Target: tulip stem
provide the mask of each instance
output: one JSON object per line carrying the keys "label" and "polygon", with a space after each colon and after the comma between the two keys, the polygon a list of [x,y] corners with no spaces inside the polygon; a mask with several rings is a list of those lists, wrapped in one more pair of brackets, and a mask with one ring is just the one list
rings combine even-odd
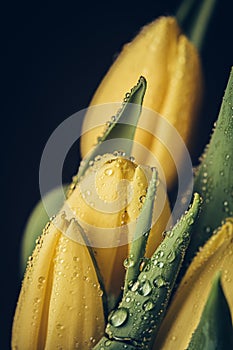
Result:
{"label": "tulip stem", "polygon": [[217,0],[205,0],[201,8],[201,10],[198,14],[190,33],[190,38],[191,40],[199,50],[200,51],[203,46],[203,42],[206,34],[211,17],[214,11],[215,6],[217,2]]}
{"label": "tulip stem", "polygon": [[188,15],[190,15],[190,11],[191,11],[196,0],[190,0],[188,1],[186,0],[182,2],[178,9],[176,13],[176,18],[179,23],[180,24],[184,23],[184,22]]}
{"label": "tulip stem", "polygon": [[195,4],[198,3],[193,0],[188,0],[190,1],[185,0],[178,9],[176,13],[176,17],[179,23],[183,28],[189,38],[197,48],[200,52],[202,49],[204,44],[204,40],[212,17],[218,0],[204,0],[198,5]]}

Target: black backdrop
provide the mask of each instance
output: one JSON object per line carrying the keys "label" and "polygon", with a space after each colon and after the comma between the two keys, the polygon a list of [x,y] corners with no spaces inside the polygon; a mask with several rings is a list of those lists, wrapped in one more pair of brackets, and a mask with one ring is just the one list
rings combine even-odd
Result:
{"label": "black backdrop", "polygon": [[[44,146],[52,131],[66,118],[77,111],[87,106],[94,91],[123,44],[131,39],[143,25],[162,14],[173,14],[180,1],[165,0],[161,2],[156,1],[136,3],[119,1],[113,3],[107,2],[94,3],[90,1],[49,4],[11,2],[2,9],[1,31],[2,85],[1,124],[1,146],[3,163],[1,168],[3,197],[3,209],[1,218],[3,239],[0,247],[3,271],[1,282],[1,330],[2,340],[1,349],[8,349],[12,318],[20,285],[18,276],[19,246],[24,226],[31,209],[39,199],[38,172],[40,159]],[[193,161],[197,163],[197,158],[208,139],[212,124],[216,117],[233,60],[232,29],[229,1],[223,0],[219,4],[203,54],[203,64],[207,89],[196,148],[193,154]],[[65,180],[69,181],[78,164],[78,148],[73,147],[66,162]]]}

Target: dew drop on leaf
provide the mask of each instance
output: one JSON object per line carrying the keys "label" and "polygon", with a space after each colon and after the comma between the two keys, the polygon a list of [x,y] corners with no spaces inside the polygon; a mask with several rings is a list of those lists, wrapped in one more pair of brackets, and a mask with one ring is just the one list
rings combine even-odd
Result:
{"label": "dew drop on leaf", "polygon": [[110,346],[112,342],[110,340],[106,340],[104,343],[105,346],[108,347]]}
{"label": "dew drop on leaf", "polygon": [[115,327],[119,327],[123,325],[126,321],[128,317],[128,312],[126,308],[120,308],[116,310],[110,315],[110,319],[109,321],[111,325]]}
{"label": "dew drop on leaf", "polygon": [[162,276],[159,276],[155,278],[153,282],[155,286],[156,287],[160,288],[164,286],[166,283],[166,282],[163,278]]}
{"label": "dew drop on leaf", "polygon": [[133,259],[129,257],[130,258],[126,258],[124,261],[124,263],[123,263],[125,268],[133,267],[134,265],[134,260]]}
{"label": "dew drop on leaf", "polygon": [[176,256],[175,252],[171,250],[167,256],[167,261],[170,263],[174,261],[176,257]]}
{"label": "dew drop on leaf", "polygon": [[150,294],[152,290],[152,288],[151,283],[147,280],[145,281],[141,284],[141,285],[139,289],[139,294],[144,295],[142,296],[146,296]]}
{"label": "dew drop on leaf", "polygon": [[143,309],[146,311],[149,311],[153,309],[155,306],[155,304],[152,299],[147,300],[143,305]]}

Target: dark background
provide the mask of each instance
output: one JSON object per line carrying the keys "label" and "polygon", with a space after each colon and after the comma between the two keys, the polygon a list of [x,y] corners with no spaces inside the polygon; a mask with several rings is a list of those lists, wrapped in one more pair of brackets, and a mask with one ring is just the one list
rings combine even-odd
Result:
{"label": "dark background", "polygon": [[[124,43],[131,40],[142,26],[162,14],[174,14],[179,2],[167,0],[136,3],[119,1],[113,3],[107,2],[94,3],[89,1],[64,3],[60,5],[13,2],[1,9],[1,38],[2,78],[1,130],[2,170],[3,209],[1,218],[3,239],[1,245],[1,253],[3,272],[1,279],[1,330],[2,340],[1,349],[8,349],[12,319],[20,284],[18,273],[20,240],[29,213],[39,199],[38,172],[40,159],[45,143],[54,129],[70,115],[87,106],[98,84]],[[213,122],[216,118],[233,60],[233,43],[231,12],[229,6],[230,1],[222,0],[219,4],[211,28],[207,35],[208,40],[202,54],[207,89],[193,160],[195,164],[204,144],[208,141]],[[79,160],[77,147],[72,150],[67,159],[65,171],[65,180],[69,181],[76,170]]]}

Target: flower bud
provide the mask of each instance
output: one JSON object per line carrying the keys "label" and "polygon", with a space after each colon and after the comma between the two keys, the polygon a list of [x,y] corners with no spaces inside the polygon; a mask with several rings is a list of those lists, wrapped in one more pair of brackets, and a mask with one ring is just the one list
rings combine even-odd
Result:
{"label": "flower bud", "polygon": [[74,349],[91,349],[104,333],[104,317],[102,297],[102,292],[90,254],[86,246],[68,238],[70,231],[75,232],[81,243],[82,237],[79,226],[73,221],[66,220],[63,214],[59,214],[56,218],[46,226],[41,236],[38,240],[34,251],[28,262],[15,314],[12,333],[12,349],[24,350],[65,348]]}
{"label": "flower bud", "polygon": [[[175,18],[171,17],[162,17],[149,24],[142,29],[132,42],[126,44],[100,84],[91,102],[94,105],[121,101],[125,91],[129,91],[139,76],[143,75],[146,79],[148,88],[144,98],[144,107],[158,113],[168,121],[176,129],[187,145],[189,145],[194,126],[196,121],[202,94],[202,74],[200,60],[196,49],[190,41],[182,34]],[[167,134],[167,130],[160,130],[159,121],[151,118],[147,130],[138,127],[135,137],[135,141],[147,148],[147,152],[137,150],[136,160],[141,164],[157,165],[148,160],[150,150],[162,167],[169,187],[176,177],[176,165],[165,146],[159,141],[156,135],[163,139],[172,137]],[[84,157],[96,142],[97,138],[102,134],[104,127],[91,128],[93,124],[92,115],[87,113],[83,126],[83,135],[81,141],[82,156]],[[142,111],[141,120],[141,125],[148,124]],[[182,160],[182,150],[179,155]]]}
{"label": "flower bud", "polygon": [[[125,272],[123,263],[128,254],[128,249],[130,242],[133,238],[136,221],[141,209],[146,195],[147,189],[151,176],[151,169],[148,167],[141,167],[127,158],[110,155],[104,155],[101,159],[97,161],[91,166],[68,199],[67,203],[85,231],[89,242],[95,253],[95,257],[102,276],[106,292],[118,295],[123,284]],[[155,202],[155,213],[153,221],[154,224],[150,234],[147,249],[147,257],[151,255],[162,240],[162,233],[168,223],[170,216],[170,210],[166,193],[161,183],[158,187],[157,194],[157,198]]]}
{"label": "flower bud", "polygon": [[[100,269],[106,291],[118,295],[123,284],[124,272],[123,262],[128,254],[128,243],[133,237],[134,225],[130,226],[130,222],[136,222],[145,197],[151,174],[151,168],[143,169],[134,162],[126,158],[109,155],[104,155],[101,160],[97,161],[89,168],[65,203],[59,214],[45,227],[32,255],[29,259],[20,294],[14,318],[12,338],[12,347],[20,350],[35,349],[52,349],[56,347],[74,349],[91,349],[103,334],[105,322],[102,296],[103,292],[97,274]],[[161,184],[158,187],[156,204],[158,220],[155,216],[147,251],[147,255],[151,254],[162,239],[161,233],[166,225],[171,213],[165,192]],[[163,206],[159,211],[159,206],[163,198]],[[91,255],[94,250],[95,258]],[[93,264],[97,262],[98,268]]]}

